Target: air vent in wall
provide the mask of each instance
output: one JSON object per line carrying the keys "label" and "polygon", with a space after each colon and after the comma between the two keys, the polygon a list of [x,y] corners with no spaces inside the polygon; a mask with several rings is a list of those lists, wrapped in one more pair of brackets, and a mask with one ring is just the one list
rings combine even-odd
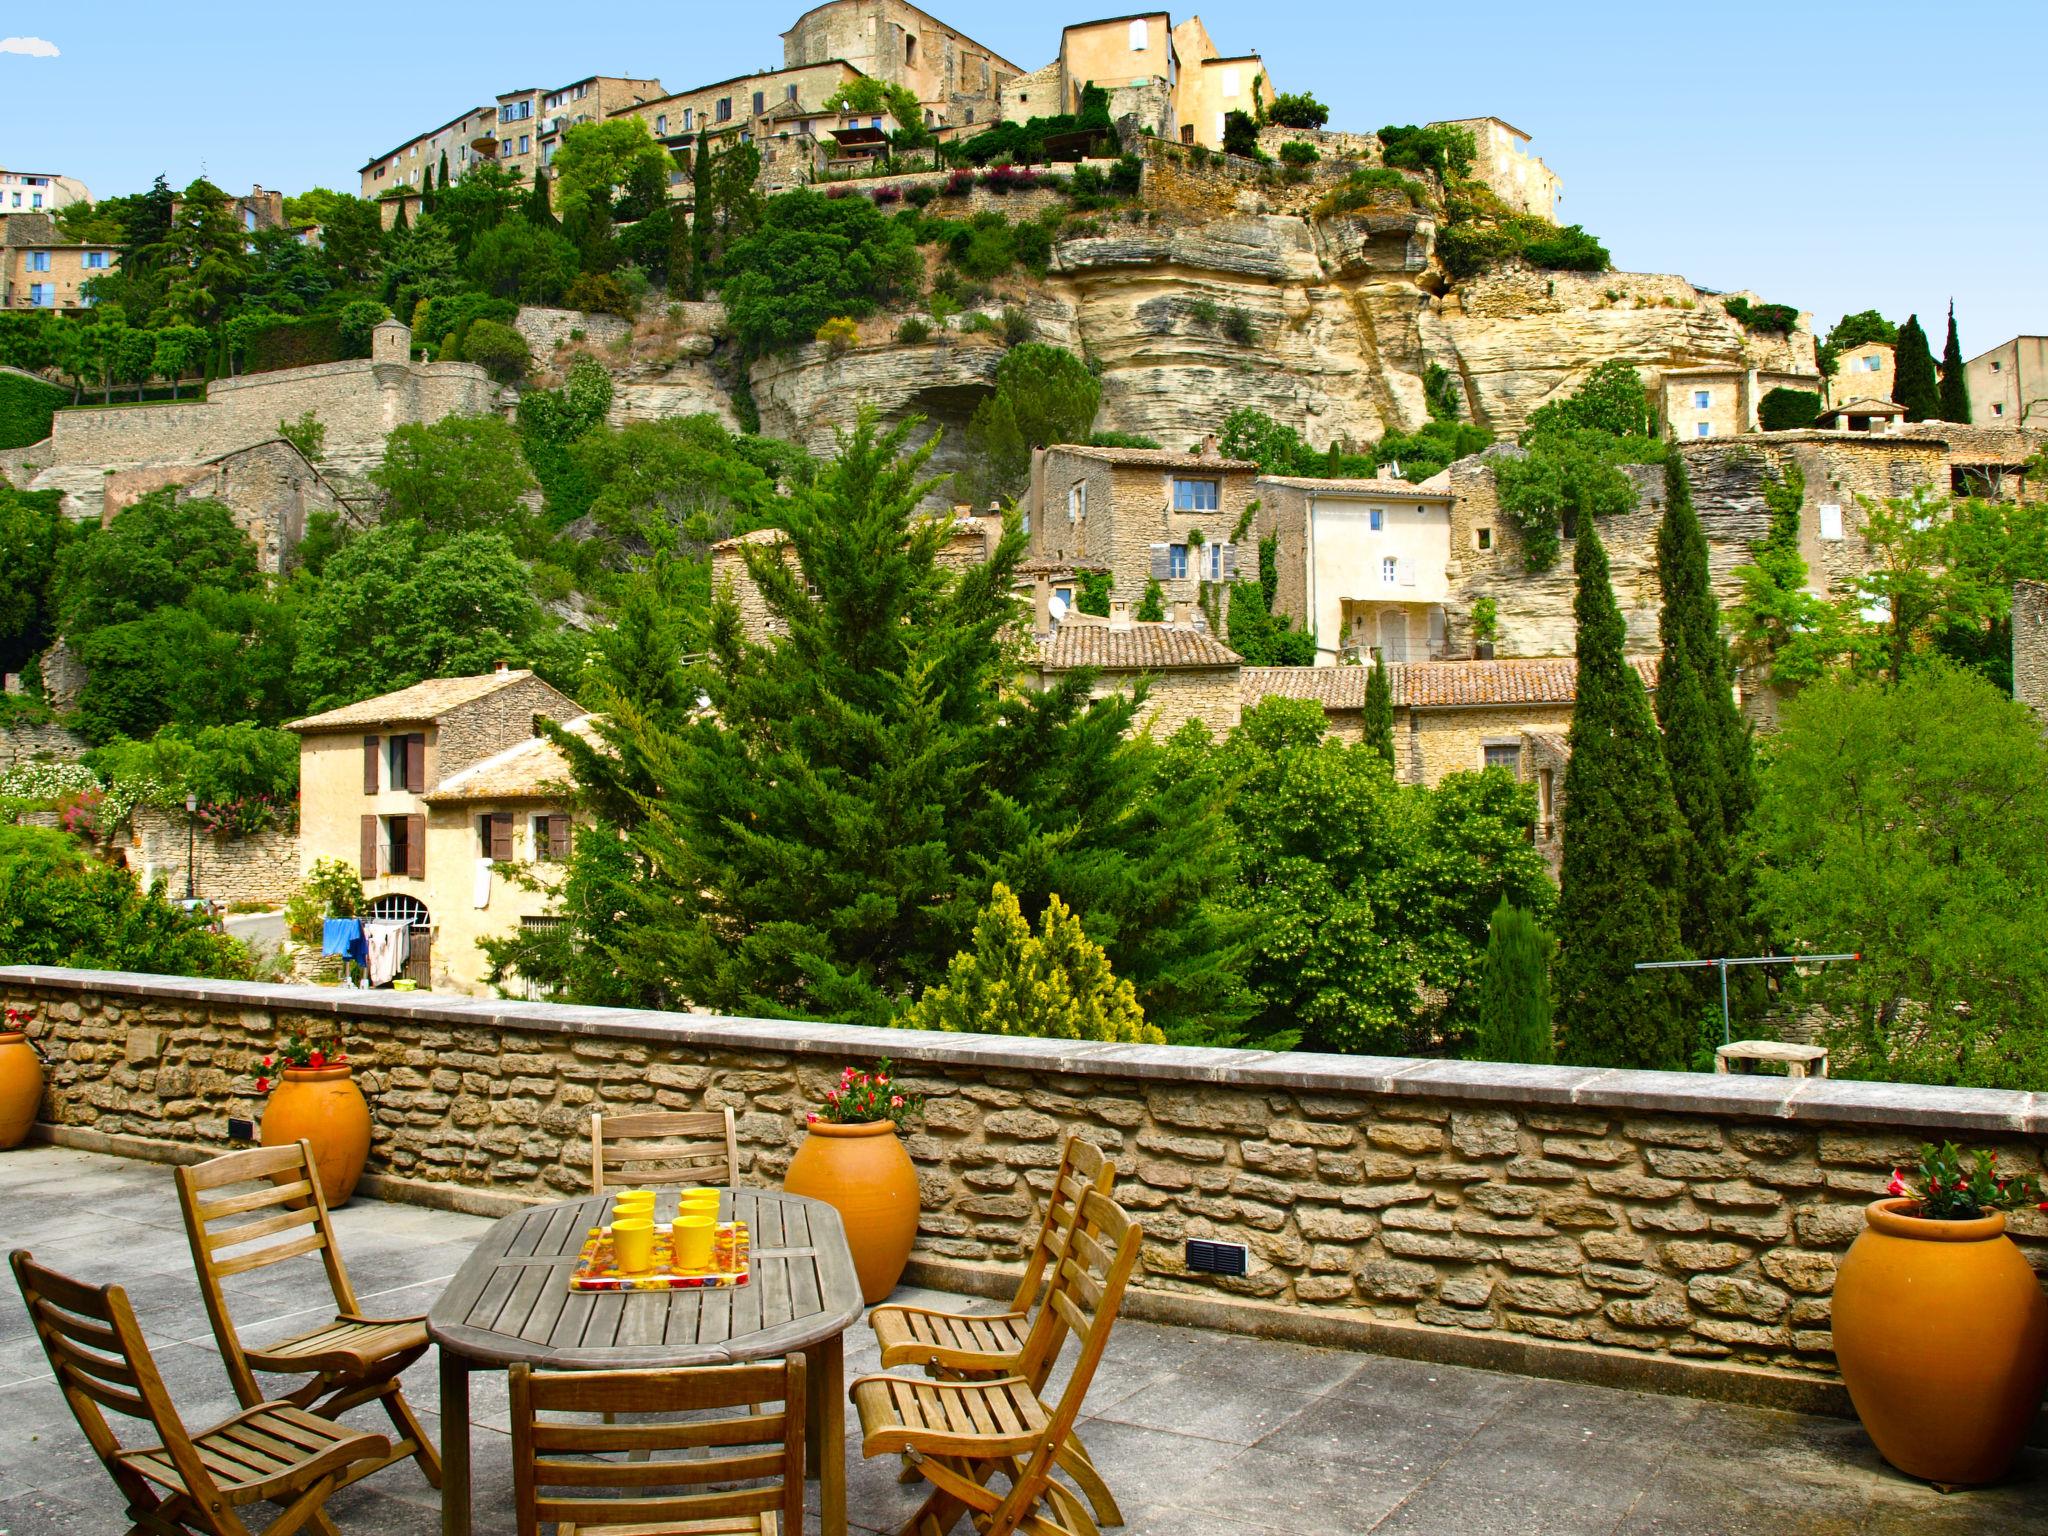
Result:
{"label": "air vent in wall", "polygon": [[1226,1276],[1244,1276],[1248,1271],[1248,1251],[1245,1245],[1190,1238],[1185,1244],[1185,1261],[1188,1271]]}

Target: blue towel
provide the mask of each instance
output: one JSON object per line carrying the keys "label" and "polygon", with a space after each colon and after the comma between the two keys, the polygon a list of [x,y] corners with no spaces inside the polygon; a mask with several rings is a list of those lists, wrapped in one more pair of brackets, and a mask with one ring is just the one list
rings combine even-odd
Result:
{"label": "blue towel", "polygon": [[355,918],[329,918],[324,921],[322,956],[342,955],[360,965],[367,963],[368,948],[360,920]]}

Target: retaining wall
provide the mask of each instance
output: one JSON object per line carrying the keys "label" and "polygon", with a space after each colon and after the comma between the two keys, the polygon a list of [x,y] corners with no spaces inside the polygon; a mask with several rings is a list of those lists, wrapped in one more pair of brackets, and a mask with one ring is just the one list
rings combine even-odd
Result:
{"label": "retaining wall", "polygon": [[[43,1115],[55,1140],[186,1161],[227,1148],[228,1117],[256,1114],[255,1065],[288,1023],[341,1025],[373,1111],[370,1192],[486,1211],[584,1190],[592,1109],[735,1107],[746,1179],[777,1181],[800,1141],[804,1111],[845,1066],[887,1055],[929,1102],[907,1138],[925,1200],[912,1276],[925,1282],[1006,1295],[1064,1134],[1077,1131],[1115,1154],[1119,1198],[1145,1222],[1146,1258],[1129,1305],[1134,1314],[1415,1356],[1812,1409],[1845,1409],[1830,1348],[1829,1299],[1837,1263],[1892,1170],[1929,1138],[1995,1147],[2006,1166],[2040,1170],[2048,1156],[2048,1094],[1380,1058],[1105,1045],[287,987],[20,967],[0,969],[0,996],[38,1015],[32,1030],[53,1062]],[[1190,1275],[1181,1254],[1189,1236],[1246,1243],[1252,1255],[1244,1278]],[[2036,1269],[2048,1270],[2048,1220],[2029,1210],[2013,1226]]]}

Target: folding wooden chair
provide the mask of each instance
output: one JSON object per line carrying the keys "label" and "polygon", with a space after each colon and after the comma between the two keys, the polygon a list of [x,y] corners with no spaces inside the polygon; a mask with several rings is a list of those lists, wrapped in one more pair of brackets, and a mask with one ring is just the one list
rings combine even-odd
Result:
{"label": "folding wooden chair", "polygon": [[[327,1536],[336,1535],[321,1506],[356,1467],[383,1465],[391,1452],[387,1439],[342,1426],[285,1402],[257,1403],[194,1436],[186,1429],[164,1386],[121,1286],[92,1287],[34,1262],[27,1250],[15,1250],[9,1259],[38,1336],[79,1426],[126,1500],[131,1536],[186,1536],[194,1530],[212,1536],[252,1536],[238,1510],[261,1499],[282,1504],[283,1512],[261,1530],[263,1536],[285,1536],[309,1525]],[[149,1423],[158,1442],[127,1448],[113,1430],[104,1410]]]}
{"label": "folding wooden chair", "polygon": [[[954,1380],[1016,1376],[1024,1379],[1033,1393],[1042,1393],[1066,1338],[1066,1328],[1056,1313],[1037,1329],[1050,1283],[1066,1253],[1087,1190],[1111,1194],[1116,1168],[1095,1144],[1071,1135],[1066,1141],[1042,1219],[1016,1295],[1005,1313],[978,1315],[892,1305],[875,1307],[869,1319],[880,1343],[882,1367],[921,1366],[932,1376]],[[1124,1523],[1117,1503],[1076,1435],[1063,1448],[1062,1466],[1088,1496],[1097,1521],[1106,1526]],[[906,1469],[906,1481],[918,1475],[912,1466]]]}
{"label": "folding wooden chair", "polygon": [[591,1123],[592,1193],[601,1195],[613,1184],[638,1185],[673,1183],[728,1187],[738,1184],[737,1143],[732,1109],[695,1112],[654,1111],[612,1116],[593,1113]]}
{"label": "folding wooden chair", "polygon": [[[1059,1262],[1041,1317],[1055,1316],[1080,1344],[1079,1358],[1056,1406],[1049,1407],[1022,1376],[973,1381],[935,1381],[890,1375],[869,1375],[854,1382],[851,1392],[863,1425],[863,1455],[909,1454],[934,1491],[904,1526],[899,1536],[946,1536],[965,1514],[982,1536],[1088,1536],[1096,1529],[1082,1500],[1053,1476],[1072,1433],[1140,1253],[1143,1230],[1111,1199],[1091,1189],[1084,1193],[1067,1255]],[[1007,1492],[990,1485],[998,1472],[1008,1479]]]}
{"label": "folding wooden chair", "polygon": [[[556,1522],[559,1536],[784,1536],[803,1536],[805,1361],[799,1354],[778,1363],[661,1371],[535,1372],[522,1363],[509,1372],[518,1536],[538,1536],[543,1523]],[[621,1425],[566,1422],[542,1416],[602,1413],[673,1416]]]}
{"label": "folding wooden chair", "polygon": [[[344,1267],[308,1142],[239,1151],[175,1170],[179,1200],[212,1331],[239,1401],[247,1408],[267,1399],[255,1374],[310,1375],[310,1380],[276,1398],[328,1420],[369,1401],[380,1401],[398,1433],[385,1461],[355,1469],[345,1481],[353,1481],[407,1456],[413,1457],[431,1486],[441,1486],[440,1458],[407,1401],[398,1378],[429,1346],[423,1317],[373,1318],[362,1315]],[[254,1348],[245,1344],[236,1329],[222,1280],[313,1252],[320,1255],[336,1311],[333,1320],[306,1332]]]}

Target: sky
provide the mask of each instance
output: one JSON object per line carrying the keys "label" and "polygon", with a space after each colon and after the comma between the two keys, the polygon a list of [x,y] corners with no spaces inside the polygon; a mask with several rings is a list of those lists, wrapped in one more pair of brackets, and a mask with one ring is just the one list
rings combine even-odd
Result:
{"label": "sky", "polygon": [[[1917,311],[1939,350],[1946,306],[1954,300],[1966,356],[2048,327],[2048,175],[2039,81],[2048,21],[2044,1],[1726,0],[1709,7],[1469,0],[1455,7],[1216,0],[1199,12],[1224,53],[1260,51],[1277,89],[1312,92],[1330,106],[1333,129],[1494,114],[1524,130],[1565,187],[1559,216],[1601,237],[1621,270],[1677,273],[1713,289],[1744,289],[1812,311],[1822,332],[1844,312],[1874,307],[1895,321]],[[99,196],[144,189],[159,171],[178,186],[203,173],[223,188],[354,189],[363,162],[513,87],[562,84],[595,73],[658,77],[673,91],[781,63],[780,36],[804,5],[674,3],[667,6],[542,4],[285,6],[214,0],[193,7],[111,0],[71,8],[0,1],[0,167],[77,175]],[[1029,70],[1057,54],[1059,25],[1093,16],[1001,0],[931,0],[925,8]]]}

